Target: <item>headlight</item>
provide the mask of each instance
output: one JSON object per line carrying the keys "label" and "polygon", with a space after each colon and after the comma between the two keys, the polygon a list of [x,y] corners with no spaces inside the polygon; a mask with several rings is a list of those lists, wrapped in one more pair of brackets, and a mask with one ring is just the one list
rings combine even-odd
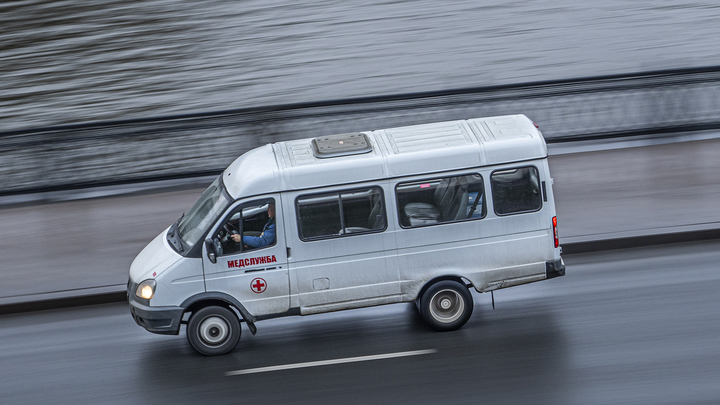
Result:
{"label": "headlight", "polygon": [[144,281],[139,284],[136,290],[136,295],[137,297],[149,300],[153,297],[155,290],[156,284],[155,280],[150,279]]}

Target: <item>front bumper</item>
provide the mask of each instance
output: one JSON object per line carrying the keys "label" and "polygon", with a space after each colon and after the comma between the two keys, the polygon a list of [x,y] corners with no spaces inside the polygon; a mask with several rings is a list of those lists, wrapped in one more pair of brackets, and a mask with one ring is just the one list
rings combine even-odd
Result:
{"label": "front bumper", "polygon": [[169,335],[178,335],[180,330],[181,322],[184,311],[183,307],[150,307],[148,301],[139,298],[135,295],[135,291],[137,284],[130,281],[128,284],[128,301],[132,317],[138,325],[153,333]]}
{"label": "front bumper", "polygon": [[560,259],[554,261],[550,261],[546,262],[546,279],[549,279],[557,277],[564,276],[565,274],[565,267],[564,262],[561,257]]}

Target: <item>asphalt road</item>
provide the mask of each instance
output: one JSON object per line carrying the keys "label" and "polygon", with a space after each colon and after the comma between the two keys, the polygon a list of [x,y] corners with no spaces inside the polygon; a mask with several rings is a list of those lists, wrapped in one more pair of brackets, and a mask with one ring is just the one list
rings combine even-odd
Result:
{"label": "asphalt road", "polygon": [[[715,404],[720,402],[720,294],[720,241],[704,242],[566,256],[568,276],[496,292],[496,309],[492,311],[489,294],[475,294],[475,311],[467,325],[457,332],[436,333],[424,325],[410,303],[305,317],[294,317],[260,322],[255,337],[245,329],[237,348],[226,356],[207,358],[194,353],[183,336],[160,336],[150,334],[134,324],[125,305],[116,304],[0,317],[0,397],[3,403],[105,404],[150,403],[194,404],[198,403],[411,404],[441,403],[568,404]],[[433,352],[413,356],[240,375],[225,373],[253,368],[412,351],[429,349]]]}

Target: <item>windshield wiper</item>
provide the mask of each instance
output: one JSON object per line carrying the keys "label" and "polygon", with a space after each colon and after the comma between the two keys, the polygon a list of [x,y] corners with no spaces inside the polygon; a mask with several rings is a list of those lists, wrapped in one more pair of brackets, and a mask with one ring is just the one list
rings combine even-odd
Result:
{"label": "windshield wiper", "polygon": [[[174,234],[177,229],[180,222],[183,218],[184,218],[185,214],[184,212],[181,217],[176,220],[175,222],[170,228],[167,235],[175,237],[174,236]],[[179,236],[182,236],[179,231],[178,229],[178,232]]]}
{"label": "windshield wiper", "polygon": [[185,249],[181,236],[182,236],[179,231],[178,226],[180,222],[184,217],[186,213],[183,213],[181,217],[172,225],[168,231],[167,236],[168,241],[169,241],[171,246],[179,253],[183,253]]}

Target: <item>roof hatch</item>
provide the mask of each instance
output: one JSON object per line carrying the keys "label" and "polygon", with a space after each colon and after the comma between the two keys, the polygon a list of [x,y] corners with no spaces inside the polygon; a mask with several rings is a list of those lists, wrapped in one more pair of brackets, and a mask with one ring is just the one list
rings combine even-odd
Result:
{"label": "roof hatch", "polygon": [[312,141],[313,153],[316,158],[329,158],[368,153],[372,151],[372,147],[370,141],[364,133],[348,133],[344,134],[331,135],[314,138]]}

